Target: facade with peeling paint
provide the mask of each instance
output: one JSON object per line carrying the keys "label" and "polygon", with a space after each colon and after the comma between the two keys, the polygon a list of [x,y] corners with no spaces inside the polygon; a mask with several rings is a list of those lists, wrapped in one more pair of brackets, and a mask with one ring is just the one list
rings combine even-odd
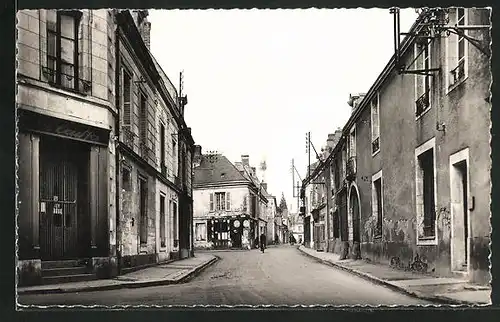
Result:
{"label": "facade with peeling paint", "polygon": [[[192,255],[191,217],[191,155],[194,143],[181,113],[183,106],[172,93],[173,86],[165,75],[159,75],[161,69],[149,52],[149,24],[146,11],[88,10],[41,10],[22,10],[18,14],[18,84],[19,148],[19,228],[18,281],[22,285],[106,278],[168,259]],[[181,218],[178,227],[174,202],[180,199]],[[165,143],[167,136],[181,141],[176,147]],[[162,191],[164,197],[171,207],[162,206]],[[179,245],[175,246],[176,240],[184,240]],[[162,124],[169,125],[163,131]]]}
{"label": "facade with peeling paint", "polygon": [[400,65],[406,72],[398,72],[394,56],[366,94],[351,97],[352,115],[343,130],[343,138],[326,160],[333,176],[332,198],[336,198],[332,220],[334,235],[337,229],[341,247],[334,245],[328,250],[341,253],[343,257],[364,258],[398,268],[446,276],[458,275],[476,283],[485,284],[489,283],[490,201],[490,112],[491,106],[489,89],[491,82],[490,62],[488,58],[490,11],[486,9],[450,9],[432,14],[452,25],[464,26],[466,36],[474,38],[475,44],[459,33],[433,38],[424,33],[425,24],[417,20],[409,32],[420,34],[419,38],[406,37],[400,45]]}

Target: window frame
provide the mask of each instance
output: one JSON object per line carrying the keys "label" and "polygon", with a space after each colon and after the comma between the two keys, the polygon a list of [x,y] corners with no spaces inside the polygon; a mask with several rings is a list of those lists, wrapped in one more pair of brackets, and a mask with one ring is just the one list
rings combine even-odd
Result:
{"label": "window frame", "polygon": [[[207,241],[208,239],[207,223],[206,222],[203,222],[199,223],[195,223],[195,240],[198,241]],[[200,234],[199,233],[199,226],[204,226],[204,234],[202,234],[201,238],[199,238]]]}
{"label": "window frame", "polygon": [[[419,146],[415,150],[415,200],[417,221],[416,230],[417,245],[437,245],[438,240],[438,236],[436,207],[438,191],[437,190],[437,180],[436,157],[436,153],[435,136]],[[434,203],[432,208],[433,214],[433,224],[434,232],[433,236],[426,236],[420,233],[420,228],[424,222],[426,217],[424,202],[425,202],[424,179],[424,171],[421,166],[420,157],[425,153],[429,152],[431,150],[432,155],[433,185],[433,199]]]}
{"label": "window frame", "polygon": [[[446,52],[446,65],[447,63],[445,82],[445,93],[448,94],[465,82],[468,77],[469,47],[466,39],[455,34],[450,34],[445,42]],[[467,25],[469,18],[467,8],[458,7],[450,10],[453,12],[448,12],[448,16],[451,25]],[[460,63],[459,54],[460,49],[459,46],[460,40],[463,40],[464,50],[464,54],[463,61],[464,65],[463,76],[459,78],[453,83],[451,83],[452,77],[452,71],[456,71],[458,68]],[[458,14],[460,9],[462,9],[464,13],[463,18],[463,24],[459,24]],[[468,30],[463,30],[464,34],[468,34]]]}
{"label": "window frame", "polygon": [[214,210],[217,211],[226,211],[226,192],[214,192]]}
{"label": "window frame", "polygon": [[160,193],[160,201],[159,199],[160,205],[160,210],[159,208],[160,216],[160,247],[165,249],[166,245],[166,239],[167,241],[166,234],[166,196],[164,193]]}
{"label": "window frame", "polygon": [[[122,125],[127,126],[131,126],[133,122],[133,79],[134,75],[130,68],[124,63],[122,57],[121,62],[121,66],[120,66],[122,74],[121,77],[122,82],[121,83],[120,103],[120,108],[121,106],[123,112],[122,121]],[[126,86],[125,85],[125,81],[126,77],[128,80],[128,95],[126,95],[125,90]],[[128,108],[128,117],[126,117],[126,108]]]}
{"label": "window frame", "polygon": [[[431,109],[432,105],[433,77],[432,75],[426,75],[414,74],[415,82],[415,119],[418,120]],[[433,54],[432,56],[433,41],[429,39],[425,38],[420,42],[427,42],[425,45],[419,42],[415,42],[414,47],[414,53],[415,61],[417,64],[416,69],[431,69]],[[418,102],[421,100],[425,100],[424,95],[427,95],[428,104],[422,111],[418,112]],[[419,93],[419,87],[420,83],[422,88],[422,93]],[[420,60],[421,55],[423,55],[422,59]],[[421,62],[421,65],[418,63]]]}
{"label": "window frame", "polygon": [[[56,87],[81,94],[79,72],[79,42],[78,35],[82,16],[82,12],[78,10],[57,10],[56,15],[55,30],[51,29],[50,24],[47,24],[46,34],[47,40],[47,50],[46,54],[47,58],[47,64],[46,68],[50,76],[48,78],[48,83]],[[62,58],[62,39],[72,41],[73,45],[73,51],[72,56],[73,60],[72,64],[63,63]],[[63,16],[73,18],[73,38],[71,38],[64,36],[61,29]],[[67,82],[73,85],[68,87],[62,80],[63,76],[68,76],[62,72],[63,64],[72,66],[73,72],[72,79]],[[55,45],[55,51],[54,55],[49,53],[50,43],[50,39],[54,37]]]}
{"label": "window frame", "polygon": [[161,121],[159,123],[160,149],[160,167],[164,167],[166,163],[166,128],[165,124]]}
{"label": "window frame", "polygon": [[[380,152],[380,94],[378,91],[370,101],[371,128],[371,146],[372,158]],[[375,122],[374,109],[374,102],[376,99],[376,125],[377,123],[376,132],[374,126]],[[375,151],[373,147],[373,146],[378,139],[378,147]]]}
{"label": "window frame", "polygon": [[[372,215],[374,216],[376,225],[375,232],[373,236],[374,239],[382,239],[383,235],[383,220],[384,216],[383,211],[383,188],[382,169],[376,173],[372,175],[372,181],[371,179],[372,187]],[[377,180],[380,182],[380,196],[378,193],[376,185]]]}

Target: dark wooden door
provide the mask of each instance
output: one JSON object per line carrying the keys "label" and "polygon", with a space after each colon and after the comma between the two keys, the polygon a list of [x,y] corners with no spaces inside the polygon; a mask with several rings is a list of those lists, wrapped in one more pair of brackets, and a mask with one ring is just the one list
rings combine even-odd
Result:
{"label": "dark wooden door", "polygon": [[354,188],[351,189],[350,198],[350,204],[352,217],[353,231],[353,241],[356,242],[360,242],[360,221],[359,202],[358,197],[356,192]]}
{"label": "dark wooden door", "polygon": [[40,160],[40,238],[41,258],[44,260],[52,260],[72,258],[78,257],[78,231],[77,208],[78,202],[77,197],[78,193],[77,189],[78,185],[78,168],[69,150],[61,148],[56,149],[41,149]]}

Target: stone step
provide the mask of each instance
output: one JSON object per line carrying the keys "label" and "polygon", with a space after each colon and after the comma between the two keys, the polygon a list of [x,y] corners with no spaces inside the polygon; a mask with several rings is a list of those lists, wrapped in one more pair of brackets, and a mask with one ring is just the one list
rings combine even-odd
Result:
{"label": "stone step", "polygon": [[42,279],[42,284],[55,284],[64,283],[75,282],[88,281],[95,280],[98,278],[93,274],[79,274],[75,275],[55,276],[43,276]]}
{"label": "stone step", "polygon": [[42,277],[61,276],[80,275],[89,273],[89,268],[85,266],[76,266],[74,267],[66,267],[50,268],[42,269]]}
{"label": "stone step", "polygon": [[88,261],[87,259],[76,259],[72,260],[66,260],[46,261],[42,261],[42,269],[43,269],[64,268],[86,266]]}

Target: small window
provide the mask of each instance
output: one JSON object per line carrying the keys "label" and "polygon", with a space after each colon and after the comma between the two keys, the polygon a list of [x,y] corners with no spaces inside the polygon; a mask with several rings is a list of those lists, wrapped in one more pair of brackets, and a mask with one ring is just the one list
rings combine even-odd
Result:
{"label": "small window", "polygon": [[195,228],[196,236],[196,241],[206,241],[207,239],[207,234],[206,223],[196,223],[196,230]]}
{"label": "small window", "polygon": [[435,224],[436,216],[435,211],[434,178],[434,167],[433,150],[432,148],[418,155],[417,182],[417,205],[420,205],[420,211],[417,213],[421,213],[422,217],[422,230],[419,237],[424,238],[431,238],[435,237]]}

